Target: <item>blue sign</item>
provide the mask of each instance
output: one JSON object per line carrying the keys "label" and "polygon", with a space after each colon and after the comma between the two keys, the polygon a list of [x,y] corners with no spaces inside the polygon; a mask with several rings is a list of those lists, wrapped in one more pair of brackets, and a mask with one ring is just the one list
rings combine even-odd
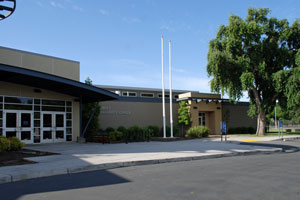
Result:
{"label": "blue sign", "polygon": [[224,120],[222,123],[222,133],[226,133],[226,122]]}
{"label": "blue sign", "polygon": [[283,122],[281,121],[279,121],[279,127],[282,128],[283,126]]}

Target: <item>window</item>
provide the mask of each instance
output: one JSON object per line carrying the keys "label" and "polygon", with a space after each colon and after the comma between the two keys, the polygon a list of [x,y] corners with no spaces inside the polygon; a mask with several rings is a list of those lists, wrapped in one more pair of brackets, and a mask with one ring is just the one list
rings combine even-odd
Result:
{"label": "window", "polygon": [[9,103],[20,104],[32,104],[33,100],[32,98],[15,97],[5,97],[5,103]]}
{"label": "window", "polygon": [[205,113],[203,112],[199,112],[198,116],[199,120],[199,125],[201,126],[205,126]]}
{"label": "window", "polygon": [[43,99],[42,102],[43,105],[47,105],[60,106],[65,106],[65,101],[57,100],[53,100]]}
{"label": "window", "polygon": [[126,92],[122,92],[122,96],[132,97],[136,97],[137,95],[137,93],[136,92],[124,91]]}
{"label": "window", "polygon": [[117,91],[111,91],[111,92],[116,94],[120,96],[121,96],[121,92],[116,90]]}
{"label": "window", "polygon": [[179,95],[175,94],[174,97],[176,99],[180,98],[179,97]]}
{"label": "window", "polygon": [[[165,94],[165,98],[169,98],[169,94]],[[162,94],[158,94],[158,97],[161,98],[162,98]]]}
{"label": "window", "polygon": [[152,93],[141,93],[140,96],[146,98],[154,98],[154,94]]}

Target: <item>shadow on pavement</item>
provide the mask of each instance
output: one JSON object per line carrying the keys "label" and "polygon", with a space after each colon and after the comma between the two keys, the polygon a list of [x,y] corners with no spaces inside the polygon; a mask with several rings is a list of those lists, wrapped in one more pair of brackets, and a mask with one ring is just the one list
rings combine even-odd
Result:
{"label": "shadow on pavement", "polygon": [[41,193],[59,191],[84,188],[117,184],[126,183],[130,181],[112,173],[108,171],[104,170],[98,170],[100,171],[87,172],[65,175],[61,175],[43,178],[34,179],[16,182],[4,184],[0,184],[1,199],[10,200],[14,199],[14,200],[19,198],[25,195]]}

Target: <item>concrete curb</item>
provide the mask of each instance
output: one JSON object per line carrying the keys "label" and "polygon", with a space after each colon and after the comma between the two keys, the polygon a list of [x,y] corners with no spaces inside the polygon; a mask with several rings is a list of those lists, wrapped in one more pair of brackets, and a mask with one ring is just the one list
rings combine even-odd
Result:
{"label": "concrete curb", "polygon": [[279,148],[275,148],[270,150],[253,150],[241,152],[222,153],[218,154],[210,155],[199,156],[183,157],[174,158],[158,159],[148,160],[132,161],[124,162],[108,163],[96,165],[90,165],[71,168],[60,169],[41,171],[33,173],[21,174],[14,175],[0,174],[0,184],[7,183],[24,180],[36,178],[48,177],[51,176],[68,174],[99,170],[104,170],[117,168],[126,167],[158,164],[176,162],[188,161],[197,160],[217,158],[227,157],[240,156],[252,155],[257,154],[269,154],[281,152],[283,150]]}
{"label": "concrete curb", "polygon": [[291,137],[287,138],[283,138],[277,139],[274,141],[288,141],[299,140],[300,138],[300,137]]}

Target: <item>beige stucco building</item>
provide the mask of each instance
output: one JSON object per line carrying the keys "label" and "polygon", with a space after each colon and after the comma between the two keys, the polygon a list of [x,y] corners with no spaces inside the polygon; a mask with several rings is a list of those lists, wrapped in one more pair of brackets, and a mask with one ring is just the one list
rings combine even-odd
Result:
{"label": "beige stucco building", "polygon": [[195,93],[189,92],[179,95],[179,100],[184,100],[188,102],[189,109],[191,116],[192,126],[207,126],[213,134],[220,134],[221,132],[222,112],[221,95],[217,94]]}
{"label": "beige stucco building", "polygon": [[[102,106],[99,121],[101,128],[105,129],[109,127],[117,128],[121,126],[130,127],[136,125],[144,127],[151,125],[162,127],[162,96],[161,89],[101,85],[91,86],[80,82],[80,62],[7,48],[0,46],[0,136],[17,137],[23,142],[32,144],[59,142],[76,141],[78,137],[84,136],[87,125],[82,123],[82,104],[92,102],[101,102]],[[174,124],[178,124],[178,116],[179,100],[188,102],[192,122],[192,126],[204,125],[210,128],[212,134],[220,134],[221,129],[220,125],[222,121],[226,121],[229,127],[256,127],[256,121],[247,116],[248,103],[232,104],[223,99],[217,94],[209,94],[183,90],[174,90],[171,99],[173,103],[173,118]],[[166,90],[166,125],[170,124],[169,90]]]}
{"label": "beige stucco building", "polygon": [[[127,128],[136,125],[144,127],[151,125],[157,126],[161,128],[163,126],[162,115],[162,93],[161,89],[115,86],[98,85],[100,87],[115,93],[119,95],[118,100],[101,102],[101,111],[99,121],[101,128],[105,129],[111,127],[116,129],[120,126],[124,126]],[[180,101],[186,101],[188,104],[192,122],[191,126],[196,126],[203,125],[208,127],[212,134],[221,134],[221,122],[226,120],[227,128],[246,127],[256,127],[256,120],[248,117],[247,112],[250,103],[236,103],[238,104],[229,103],[227,99],[222,99],[219,94],[204,93],[200,93],[196,91],[177,90],[173,90],[173,95],[172,99],[173,103],[173,118],[174,124],[178,124],[178,110]],[[169,91],[166,89],[166,122],[167,126],[170,126],[170,116]]]}
{"label": "beige stucco building", "polygon": [[29,143],[46,143],[72,141],[76,141],[79,136],[83,136],[83,127],[81,119],[81,112],[82,103],[115,99],[117,95],[96,87],[90,86],[80,82],[80,62],[48,56],[3,47],[0,47],[0,135],[8,137],[18,137],[22,142]]}

